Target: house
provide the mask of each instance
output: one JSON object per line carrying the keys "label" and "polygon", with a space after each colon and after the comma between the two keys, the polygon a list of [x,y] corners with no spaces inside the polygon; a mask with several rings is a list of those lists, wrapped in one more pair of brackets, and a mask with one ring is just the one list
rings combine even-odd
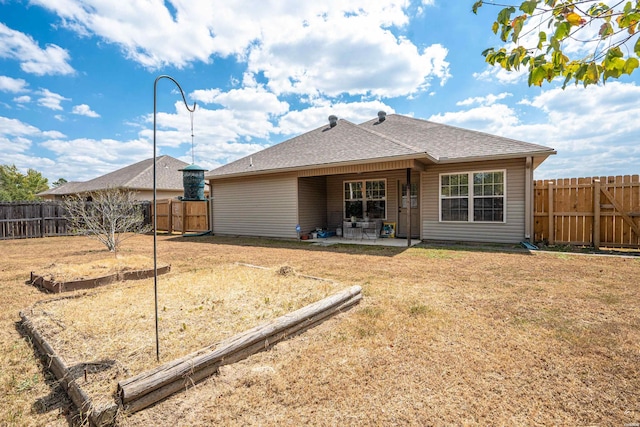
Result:
{"label": "house", "polygon": [[375,223],[377,228],[386,223],[394,224],[396,237],[441,241],[516,243],[533,235],[533,170],[549,156],[556,153],[552,148],[404,116],[380,112],[376,118],[358,125],[331,115],[328,124],[206,173],[212,197],[211,214],[212,232],[218,235],[234,235],[297,238],[298,229],[304,233],[320,228],[331,230],[348,227],[351,216],[356,218],[356,225]]}
{"label": "house", "polygon": [[[60,200],[66,196],[81,194],[89,195],[93,192],[110,188],[116,188],[135,191],[137,201],[153,200],[153,157],[125,167],[115,171],[84,182],[71,181],[57,187],[42,192],[37,195],[46,200]],[[176,198],[183,195],[183,174],[180,170],[188,166],[188,163],[166,155],[156,157],[156,194],[158,199]]]}

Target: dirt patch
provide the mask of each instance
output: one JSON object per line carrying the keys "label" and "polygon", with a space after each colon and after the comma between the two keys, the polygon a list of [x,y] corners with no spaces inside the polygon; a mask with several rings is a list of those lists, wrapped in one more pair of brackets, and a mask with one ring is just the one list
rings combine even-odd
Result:
{"label": "dirt patch", "polygon": [[[361,284],[365,299],[338,322],[330,321],[262,353],[220,370],[220,375],[121,421],[124,426],[166,425],[470,425],[626,425],[640,422],[640,259],[625,257],[610,257],[518,250],[420,246],[409,249],[337,245],[323,248],[305,243],[263,239],[229,239],[212,236],[193,238],[159,236],[159,258],[172,265],[172,272],[160,279],[160,296],[168,279],[184,277],[183,291],[200,272],[240,263],[263,265],[273,273],[282,266],[290,266],[298,274],[332,279],[345,285]],[[46,296],[24,283],[30,271],[55,262],[82,263],[104,258],[105,254],[97,244],[84,238],[67,237],[0,242],[0,366],[0,424],[67,426],[68,402],[33,354],[31,347],[15,328],[19,311]],[[143,359],[154,358],[153,334],[146,327],[133,339]],[[128,239],[123,254],[151,254],[151,236]],[[166,332],[179,343],[197,326],[188,324],[185,332],[178,318]],[[86,299],[85,317],[103,316],[101,299]],[[151,280],[136,282],[147,294],[125,300],[142,304],[153,298]],[[261,310],[246,304],[234,315],[255,323]],[[143,320],[133,306],[122,311],[140,326],[151,321],[153,310],[147,310]],[[218,314],[214,309],[202,322],[216,326]],[[180,304],[161,302],[169,310],[180,310]],[[126,291],[126,284],[116,284],[105,287]],[[210,281],[211,288],[233,284]],[[83,316],[72,315],[74,322],[84,322]],[[85,359],[107,363],[90,354]],[[108,363],[95,368],[112,369]]]}

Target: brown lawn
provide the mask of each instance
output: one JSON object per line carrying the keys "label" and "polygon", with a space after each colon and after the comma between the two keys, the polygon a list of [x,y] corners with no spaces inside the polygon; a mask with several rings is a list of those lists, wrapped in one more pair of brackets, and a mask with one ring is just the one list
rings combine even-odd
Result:
{"label": "brown lawn", "polygon": [[[334,291],[333,285],[311,285],[297,275],[280,284],[275,276],[258,279],[246,272],[243,280],[207,280],[222,272],[238,270],[238,262],[268,267],[267,273],[288,265],[298,273],[336,280],[340,289],[355,284],[363,285],[364,299],[357,307],[267,351],[221,369],[220,374],[140,413],[117,419],[120,426],[176,425],[620,425],[640,423],[640,257],[612,257],[543,252],[533,254],[514,248],[475,248],[423,246],[406,249],[357,246],[320,247],[302,243],[254,239],[158,237],[159,259],[172,265],[171,273],[159,277],[160,306],[164,308],[163,340],[169,356],[201,343],[188,334],[200,329],[215,339],[299,306]],[[26,284],[30,273],[55,264],[87,264],[110,256],[98,243],[82,237],[0,241],[0,426],[67,426],[75,420],[68,400],[40,362],[18,327],[19,312],[41,300],[55,297]],[[154,316],[135,312],[153,296],[152,279],[111,285],[75,300],[87,302],[84,311],[67,309],[56,322],[63,325],[98,321],[103,326],[88,329],[94,337],[70,343],[83,350],[83,357],[98,360],[103,356],[93,342],[138,348],[106,357],[126,367],[125,354],[135,353],[137,362],[154,366],[154,332],[149,321],[138,321],[139,334],[119,341],[119,318],[124,325],[134,316]],[[126,241],[122,253],[128,256],[151,256],[152,236],[140,236]],[[121,295],[122,312],[107,310],[107,296]],[[204,310],[223,300],[228,311]],[[185,291],[161,293],[173,283]],[[197,292],[196,302],[188,302],[184,295]]]}

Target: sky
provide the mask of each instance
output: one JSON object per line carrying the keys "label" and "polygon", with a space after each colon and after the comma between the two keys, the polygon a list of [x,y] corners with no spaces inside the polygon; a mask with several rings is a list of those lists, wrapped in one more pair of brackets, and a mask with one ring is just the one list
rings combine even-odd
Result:
{"label": "sky", "polygon": [[[485,63],[481,51],[502,45],[490,28],[500,8],[485,4],[476,16],[470,11],[474,0],[326,0],[319,2],[295,0],[126,0],[0,0],[0,164],[16,166],[22,173],[34,168],[52,183],[63,177],[67,181],[86,181],[153,156],[154,94],[156,98],[156,154],[166,154],[210,170],[328,123],[329,114],[358,124],[376,117],[380,110],[490,133],[554,148],[558,152],[535,170],[535,179],[638,174],[640,161],[640,73],[598,86],[561,88],[561,81],[529,88],[524,72],[509,73]],[[189,114],[177,84],[162,76],[170,76],[180,85],[190,108],[196,103],[195,113]],[[589,46],[566,45],[567,51],[579,52]]]}

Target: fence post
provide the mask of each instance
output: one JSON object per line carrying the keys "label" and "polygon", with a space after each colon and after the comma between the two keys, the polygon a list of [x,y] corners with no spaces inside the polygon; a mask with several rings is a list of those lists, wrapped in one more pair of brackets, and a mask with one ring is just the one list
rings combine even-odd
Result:
{"label": "fence post", "polygon": [[187,227],[186,220],[187,207],[187,203],[184,199],[182,202],[182,208],[181,212],[182,220],[182,234],[184,235],[186,231],[186,225]]}
{"label": "fence post", "polygon": [[549,237],[548,235],[549,245],[554,244],[555,238],[555,231],[554,208],[554,183],[550,181],[548,184],[548,210],[549,232]]}
{"label": "fence post", "polygon": [[44,237],[45,231],[45,227],[44,208],[44,203],[40,203],[40,236],[38,237]]}
{"label": "fence post", "polygon": [[598,250],[600,246],[600,207],[601,209],[600,200],[600,195],[601,191],[599,179],[594,179],[593,184],[593,214],[594,214],[592,235],[593,233],[592,241],[594,249]]}

